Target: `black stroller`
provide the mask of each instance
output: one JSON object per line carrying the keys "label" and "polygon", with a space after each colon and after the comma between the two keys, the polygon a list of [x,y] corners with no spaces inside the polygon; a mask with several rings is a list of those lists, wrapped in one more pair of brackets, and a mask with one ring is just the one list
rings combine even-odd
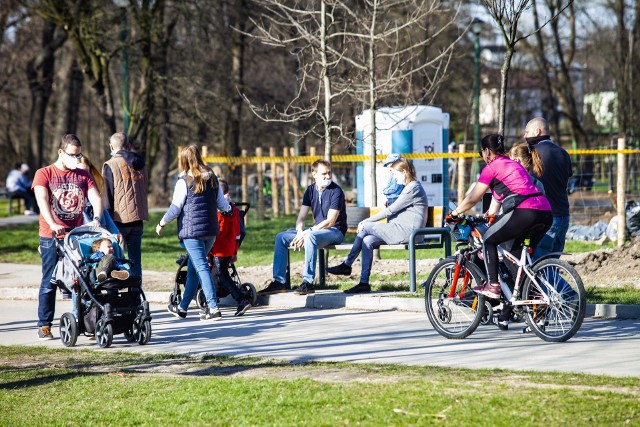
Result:
{"label": "black stroller", "polygon": [[[179,266],[175,278],[174,288],[169,298],[169,304],[173,305],[177,305],[181,302],[182,296],[182,292],[186,284],[188,255],[183,253],[176,262]],[[246,295],[252,306],[256,305],[258,295],[255,286],[249,282],[244,283],[241,281],[234,263],[229,263],[229,273],[234,285],[238,287],[242,293]],[[216,295],[218,299],[226,297],[229,293],[224,286],[220,284],[219,261],[210,253],[208,257],[210,267],[216,289]],[[244,219],[250,207],[250,203],[238,203],[234,205],[240,210],[240,224],[241,234],[240,243],[244,238],[245,234],[244,223]],[[199,284],[194,298],[197,306],[202,309],[207,307],[206,298],[200,284]]]}
{"label": "black stroller", "polygon": [[92,242],[101,238],[109,238],[113,245],[117,261],[131,265],[132,261],[123,258],[122,250],[114,236],[104,229],[90,226],[81,226],[69,232],[61,244],[56,238],[58,254],[58,263],[54,279],[71,292],[75,292],[74,308],[76,314],[68,312],[63,314],[60,319],[60,335],[62,343],[68,347],[74,346],[80,333],[90,337],[95,335],[96,341],[101,348],[110,347],[114,335],[123,334],[127,341],[144,345],[149,342],[151,335],[151,319],[149,306],[141,287],[141,278],[133,277],[123,280],[108,278],[103,281],[97,281],[95,267],[96,262],[90,259]]}

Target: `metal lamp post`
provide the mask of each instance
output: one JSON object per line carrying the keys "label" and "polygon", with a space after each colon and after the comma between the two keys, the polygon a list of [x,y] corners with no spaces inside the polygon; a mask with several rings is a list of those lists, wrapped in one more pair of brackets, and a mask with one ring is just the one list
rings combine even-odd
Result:
{"label": "metal lamp post", "polygon": [[471,31],[475,34],[474,45],[474,76],[473,99],[474,123],[474,142],[477,148],[480,149],[480,134],[479,111],[480,85],[480,34],[484,22],[478,18],[474,18],[471,24]]}

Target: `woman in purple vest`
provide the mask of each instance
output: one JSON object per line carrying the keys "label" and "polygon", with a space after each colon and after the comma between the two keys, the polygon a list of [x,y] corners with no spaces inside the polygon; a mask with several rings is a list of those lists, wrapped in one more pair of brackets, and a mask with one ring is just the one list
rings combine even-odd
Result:
{"label": "woman in purple vest", "polygon": [[219,232],[217,211],[230,216],[232,208],[224,196],[214,172],[203,162],[199,148],[194,144],[180,149],[178,156],[180,175],[175,187],[170,208],[157,225],[156,232],[160,236],[165,225],[177,218],[178,222],[178,236],[188,253],[187,277],[183,297],[179,305],[168,305],[168,311],[175,316],[182,319],[186,317],[188,307],[196,292],[199,281],[206,297],[207,307],[200,311],[200,320],[220,320],[221,314],[218,308],[215,288],[207,259],[208,254]]}

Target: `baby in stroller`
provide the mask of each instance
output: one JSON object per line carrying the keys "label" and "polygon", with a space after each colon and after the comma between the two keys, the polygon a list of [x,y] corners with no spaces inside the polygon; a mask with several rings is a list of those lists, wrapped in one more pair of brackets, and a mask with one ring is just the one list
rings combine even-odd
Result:
{"label": "baby in stroller", "polygon": [[114,255],[115,250],[114,249],[113,243],[110,239],[105,237],[96,240],[91,244],[92,252],[89,259],[93,261],[98,261],[96,270],[97,272],[96,279],[101,282],[110,277],[122,280],[127,280],[130,276],[130,265],[117,261]]}
{"label": "baby in stroller", "polygon": [[62,243],[56,242],[59,256],[58,265],[53,279],[73,293],[73,312],[64,313],[60,320],[60,336],[64,345],[68,347],[74,346],[79,335],[95,336],[98,344],[103,348],[111,345],[114,335],[123,333],[128,342],[135,341],[142,345],[148,343],[151,335],[151,319],[149,306],[141,287],[141,278],[129,275],[131,261],[122,258],[122,250],[114,236],[102,228],[87,226],[81,226],[69,232]]}
{"label": "baby in stroller", "polygon": [[[250,208],[249,204],[242,203],[237,205],[231,203],[228,183],[220,178],[219,183],[223,193],[232,206],[232,216],[226,217],[218,213],[219,227],[220,232],[216,239],[208,257],[216,288],[216,295],[221,298],[231,295],[238,305],[234,316],[241,316],[257,302],[257,291],[252,283],[242,283],[235,267],[234,263],[237,259],[237,252],[245,235],[244,224],[244,217]],[[188,258],[186,254],[176,261],[180,266],[177,272],[174,289],[170,296],[170,305],[180,304],[181,296],[180,285],[184,286],[186,282],[186,269]],[[198,307],[202,308],[206,307],[206,299],[200,285],[197,290],[195,300]],[[243,207],[242,212],[237,206]]]}

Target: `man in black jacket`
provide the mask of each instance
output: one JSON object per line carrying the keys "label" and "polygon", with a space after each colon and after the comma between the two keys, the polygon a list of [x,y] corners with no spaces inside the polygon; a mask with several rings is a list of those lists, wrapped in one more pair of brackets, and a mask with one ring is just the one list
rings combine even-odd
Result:
{"label": "man in black jacket", "polygon": [[560,252],[564,250],[566,234],[569,226],[570,215],[569,210],[569,202],[567,188],[569,179],[572,175],[572,166],[570,157],[566,150],[554,143],[550,138],[550,131],[546,120],[541,117],[536,117],[528,122],[525,129],[524,138],[528,145],[535,148],[541,158],[544,169],[542,176],[538,177],[543,183],[546,196],[552,206],[553,222],[551,227],[537,246],[533,255],[533,261],[546,254],[553,252]]}

